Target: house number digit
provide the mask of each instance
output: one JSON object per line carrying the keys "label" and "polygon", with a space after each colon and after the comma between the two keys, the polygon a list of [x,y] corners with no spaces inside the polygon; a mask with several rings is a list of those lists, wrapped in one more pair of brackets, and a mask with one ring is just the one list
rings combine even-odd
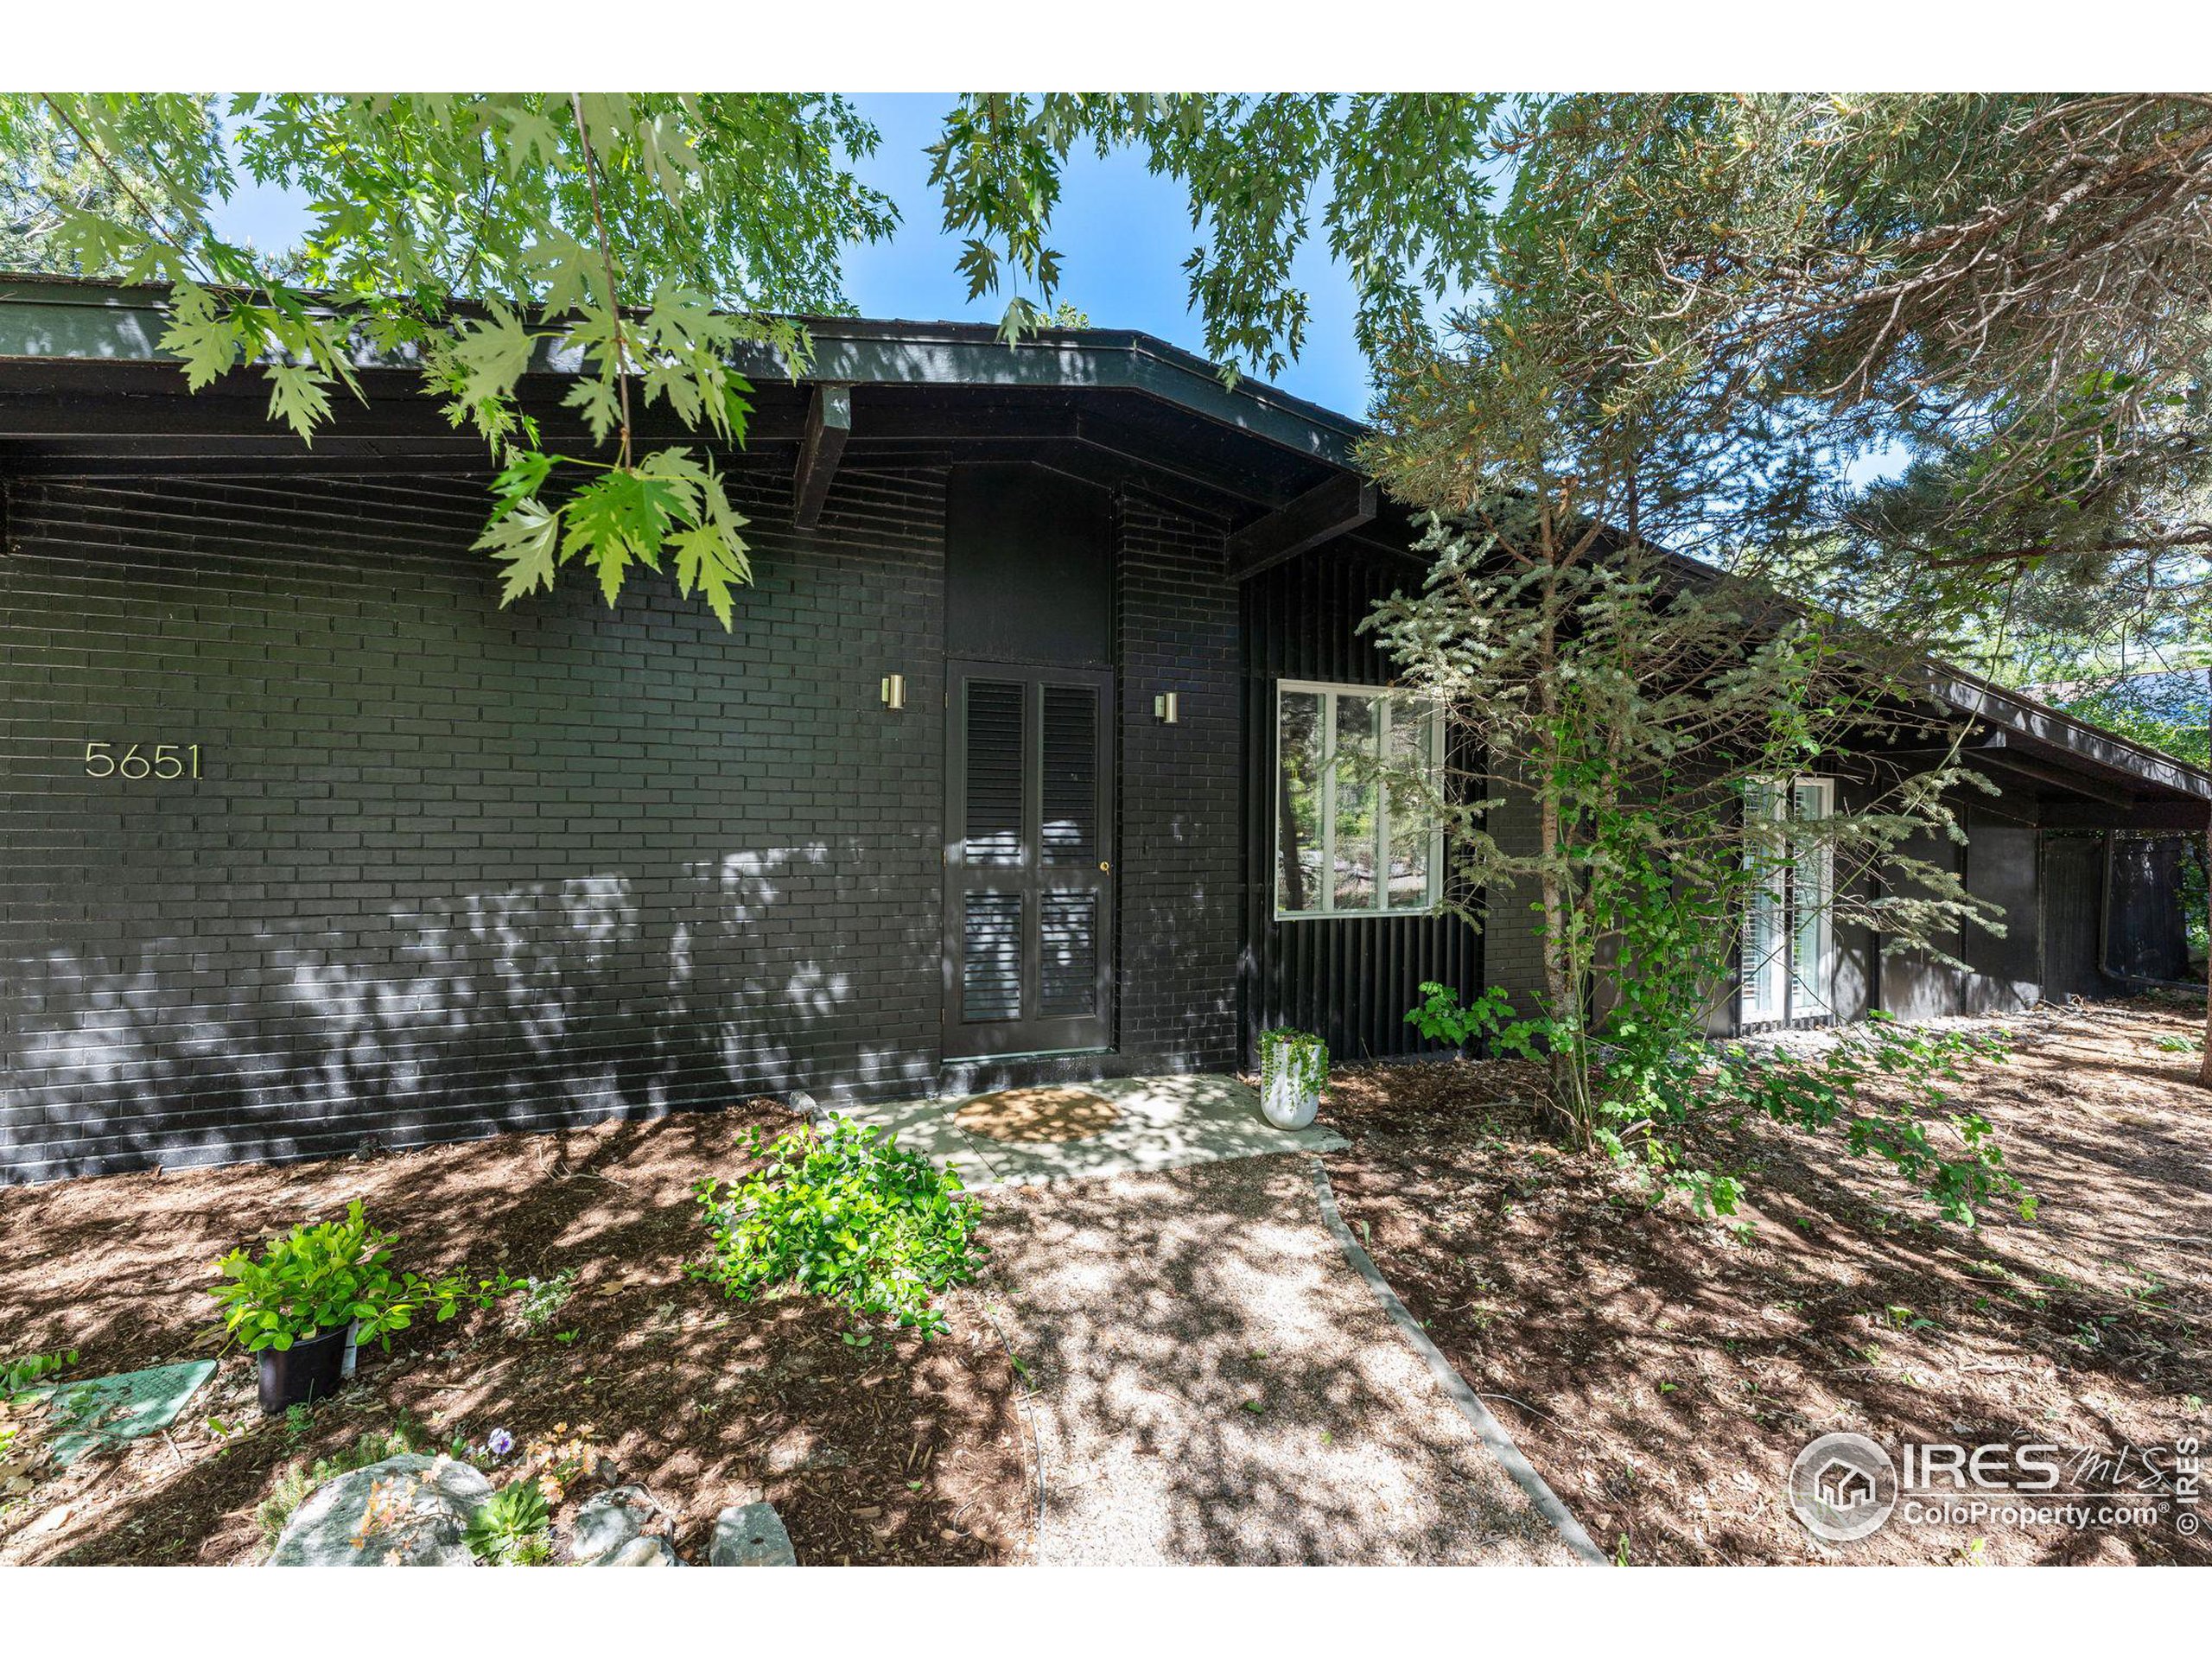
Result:
{"label": "house number digit", "polygon": [[85,767],[86,775],[98,779],[117,778],[134,781],[151,779],[166,781],[185,779],[198,779],[201,775],[201,747],[197,744],[184,746],[164,743],[153,746],[149,754],[142,744],[131,743],[119,748],[112,742],[93,741],[86,744]]}

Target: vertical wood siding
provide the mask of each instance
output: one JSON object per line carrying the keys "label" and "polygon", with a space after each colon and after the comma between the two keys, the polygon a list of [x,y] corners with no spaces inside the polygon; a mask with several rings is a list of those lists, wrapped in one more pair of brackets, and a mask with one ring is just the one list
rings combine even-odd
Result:
{"label": "vertical wood siding", "polygon": [[1315,1032],[1342,1062],[1441,1052],[1441,1046],[1425,1043],[1404,1020],[1425,980],[1446,982],[1470,999],[1482,988],[1482,937],[1460,920],[1441,916],[1334,918],[1277,922],[1273,906],[1276,681],[1287,678],[1379,686],[1392,678],[1389,659],[1358,626],[1376,601],[1420,581],[1419,569],[1408,561],[1349,550],[1341,544],[1318,550],[1247,582],[1243,594],[1245,761],[1246,951],[1243,971],[1246,1062],[1251,1063],[1260,1032],[1284,1025]]}

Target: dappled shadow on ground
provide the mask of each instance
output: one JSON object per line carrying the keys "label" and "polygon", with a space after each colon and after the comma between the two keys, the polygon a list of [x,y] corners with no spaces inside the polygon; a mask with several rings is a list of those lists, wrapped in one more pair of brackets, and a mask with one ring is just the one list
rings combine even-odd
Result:
{"label": "dappled shadow on ground", "polygon": [[1179,1170],[1003,1190],[988,1196],[995,1254],[983,1287],[1007,1307],[1034,1393],[1044,1491],[1037,1558],[1043,1563],[1521,1561],[1567,1559],[1563,1547],[1475,1437],[1347,1263],[1321,1219],[1305,1155],[1246,1159]]}
{"label": "dappled shadow on ground", "polygon": [[956,1167],[970,1187],[1092,1178],[1135,1171],[1162,1170],[1227,1159],[1319,1151],[1338,1143],[1339,1138],[1321,1128],[1281,1130],[1265,1120],[1255,1088],[1236,1077],[1202,1074],[1100,1078],[1079,1086],[1113,1112],[1109,1121],[1089,1133],[1052,1141],[994,1137],[964,1121],[963,1113],[983,1096],[953,1096],[840,1108],[845,1115],[897,1135],[902,1146]]}
{"label": "dappled shadow on ground", "polygon": [[2113,1529],[1891,1524],[1859,1544],[1827,1548],[1789,1514],[1783,1485],[1796,1452],[1821,1433],[1854,1429],[1883,1440],[2037,1442],[2110,1453],[2204,1432],[2212,1295],[2212,1097],[2191,1082],[2194,1057],[2159,1051],[2188,1021],[2152,1010],[2093,1009],[2023,1020],[2012,1063],[1977,1065],[1955,1100],[1987,1117],[2040,1211],[2034,1221],[1998,1213],[1972,1231],[1943,1226],[1877,1162],[1762,1122],[1717,1128],[1700,1154],[1744,1177],[1750,1198],[1741,1234],[1650,1201],[1605,1166],[1563,1154],[1535,1129],[1533,1072],[1505,1064],[1375,1069],[1338,1077],[1323,1115],[1355,1143],[1326,1159],[1348,1219],[1371,1230],[1373,1253],[1395,1287],[1599,1541],[1641,1561],[2212,1560],[2170,1524]]}
{"label": "dappled shadow on ground", "polygon": [[169,1434],[92,1458],[0,1511],[0,1560],[228,1562],[251,1558],[261,1542],[252,1512],[286,1463],[337,1452],[363,1434],[412,1424],[434,1450],[505,1427],[518,1440],[582,1439],[674,1512],[678,1549],[698,1560],[719,1508],[765,1497],[785,1516],[802,1562],[1003,1560],[1024,1549],[1032,1503],[1012,1373],[999,1338],[965,1294],[949,1298],[952,1332],[926,1345],[907,1337],[849,1345],[844,1313],[808,1298],[740,1305],[683,1274],[704,1243],[691,1199],[694,1182],[742,1168],[746,1131],[791,1128],[791,1116],[764,1101],[731,1110],[493,1140],[385,1158],[124,1176],[0,1192],[0,1325],[9,1353],[79,1349],[78,1375],[99,1374],[210,1351],[208,1286],[219,1254],[359,1198],[373,1220],[399,1234],[406,1265],[537,1275],[576,1271],[575,1296],[542,1334],[522,1336],[496,1311],[400,1334],[391,1355],[364,1353],[359,1382],[295,1425],[259,1419],[251,1403],[251,1362],[232,1355]]}

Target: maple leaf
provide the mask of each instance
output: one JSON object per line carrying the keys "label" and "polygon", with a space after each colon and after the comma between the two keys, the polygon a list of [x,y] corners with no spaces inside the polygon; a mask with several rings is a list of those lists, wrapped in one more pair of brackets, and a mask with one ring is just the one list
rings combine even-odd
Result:
{"label": "maple leaf", "polygon": [[563,397],[563,404],[579,410],[596,441],[603,444],[621,423],[619,390],[609,381],[596,379],[580,379]]}
{"label": "maple leaf", "polygon": [[556,567],[561,524],[559,511],[549,509],[535,499],[524,499],[505,505],[474,545],[476,550],[487,551],[504,566],[500,602],[504,607],[525,594],[552,588]]}
{"label": "maple leaf", "polygon": [[289,424],[303,442],[311,443],[314,428],[329,416],[330,406],[327,389],[331,378],[313,366],[274,361],[264,368],[270,385],[270,416]]}
{"label": "maple leaf", "polygon": [[671,521],[696,495],[695,487],[681,479],[653,474],[642,469],[617,468],[584,486],[567,505],[563,560],[580,556],[598,573],[602,593],[610,607],[619,596],[629,564],[636,562],[658,569],[659,555]]}
{"label": "maple leaf", "polygon": [[702,594],[727,631],[734,627],[734,587],[750,582],[751,572],[742,543],[727,527],[709,522],[682,528],[670,539],[676,556],[676,572],[681,594],[689,598],[696,590]]}
{"label": "maple leaf", "polygon": [[603,275],[598,255],[573,236],[555,229],[531,245],[523,254],[523,264],[543,283],[543,308],[548,318],[570,312],[584,312],[598,302]]}
{"label": "maple leaf", "polygon": [[500,308],[489,321],[464,324],[450,348],[449,359],[460,373],[458,397],[471,405],[512,396],[516,382],[530,367],[537,340],[512,314]]}
{"label": "maple leaf", "polygon": [[158,344],[181,359],[188,388],[198,391],[230,370],[237,363],[241,344],[237,319],[219,309],[213,295],[197,284],[180,284],[175,291],[170,323]]}

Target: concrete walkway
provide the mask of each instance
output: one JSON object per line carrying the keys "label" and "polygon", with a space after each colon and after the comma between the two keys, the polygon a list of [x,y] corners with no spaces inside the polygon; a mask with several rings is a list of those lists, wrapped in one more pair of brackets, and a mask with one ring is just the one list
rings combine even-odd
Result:
{"label": "concrete walkway", "polygon": [[1043,1494],[1035,1560],[1048,1565],[1224,1563],[1567,1563],[1575,1558],[1402,1334],[1325,1223],[1306,1156],[1269,1156],[1007,1188],[989,1197],[991,1257],[983,1285],[1031,1378]]}
{"label": "concrete walkway", "polygon": [[951,1096],[877,1105],[839,1105],[839,1114],[895,1132],[899,1145],[957,1168],[970,1189],[1165,1169],[1276,1153],[1318,1153],[1344,1147],[1342,1136],[1318,1127],[1294,1132],[1280,1130],[1265,1122],[1254,1089],[1231,1077],[1205,1074],[1118,1079],[1076,1085],[1109,1098],[1119,1110],[1118,1122],[1095,1136],[1068,1142],[1004,1142],[963,1130],[953,1116],[970,1096]]}

